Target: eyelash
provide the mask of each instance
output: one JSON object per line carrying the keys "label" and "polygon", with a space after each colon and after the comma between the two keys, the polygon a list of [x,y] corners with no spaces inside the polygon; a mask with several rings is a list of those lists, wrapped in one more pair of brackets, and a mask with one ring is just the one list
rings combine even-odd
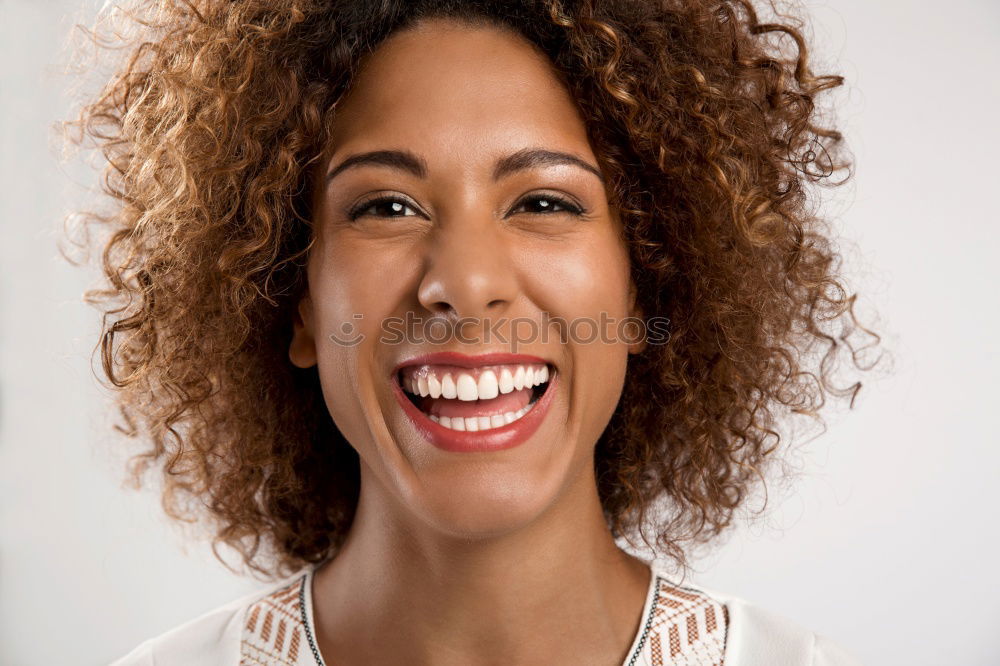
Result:
{"label": "eyelash", "polygon": [[[381,204],[398,203],[406,207],[416,209],[400,197],[385,194],[363,202],[352,208],[348,213],[348,218],[353,222],[363,215],[370,209]],[[517,208],[528,202],[542,200],[550,201],[565,209],[553,213],[566,212],[576,215],[583,215],[586,211],[569,200],[561,196],[545,194],[547,195],[533,195],[522,198],[518,203]],[[544,215],[552,213],[536,212],[536,214]],[[406,217],[402,216],[379,216],[382,217]]]}

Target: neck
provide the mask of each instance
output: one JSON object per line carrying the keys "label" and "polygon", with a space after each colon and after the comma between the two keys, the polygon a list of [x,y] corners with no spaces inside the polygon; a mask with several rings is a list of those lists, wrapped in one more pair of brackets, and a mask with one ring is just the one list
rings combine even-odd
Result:
{"label": "neck", "polygon": [[332,663],[474,664],[479,663],[622,663],[641,622],[641,612],[650,578],[649,566],[618,548],[604,520],[593,477],[580,479],[534,521],[512,532],[488,537],[465,538],[437,533],[397,505],[363,465],[362,491],[352,528],[340,553],[317,571],[313,585],[315,626],[321,653]]}

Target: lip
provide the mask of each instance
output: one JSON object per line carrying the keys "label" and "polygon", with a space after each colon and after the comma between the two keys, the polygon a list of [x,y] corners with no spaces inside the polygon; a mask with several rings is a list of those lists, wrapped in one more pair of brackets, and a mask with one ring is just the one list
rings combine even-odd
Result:
{"label": "lip", "polygon": [[393,369],[394,376],[403,368],[415,365],[433,364],[450,365],[468,368],[475,368],[488,365],[513,364],[547,364],[555,368],[554,363],[533,355],[498,352],[475,355],[468,355],[455,352],[438,352],[410,358],[400,363]]}
{"label": "lip", "polygon": [[434,446],[445,451],[461,453],[504,450],[520,445],[532,436],[546,416],[560,382],[560,373],[554,370],[544,393],[524,416],[509,424],[483,431],[458,431],[447,428],[433,421],[409,400],[396,378],[400,369],[413,365],[430,364],[444,364],[472,368],[488,365],[528,363],[544,363],[554,368],[554,364],[538,357],[523,354],[495,353],[470,356],[453,352],[439,352],[409,359],[396,366],[391,383],[397,401],[416,429]]}

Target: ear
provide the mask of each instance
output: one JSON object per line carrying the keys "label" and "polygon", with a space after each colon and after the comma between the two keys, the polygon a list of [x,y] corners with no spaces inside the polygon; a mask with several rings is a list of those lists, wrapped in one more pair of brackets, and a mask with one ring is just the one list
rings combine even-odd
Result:
{"label": "ear", "polygon": [[293,315],[293,334],[289,349],[289,358],[293,365],[304,369],[316,365],[318,359],[316,349],[314,328],[313,305],[307,288],[300,299]]}
{"label": "ear", "polygon": [[[629,279],[629,317],[643,321],[644,315],[641,308],[638,304],[638,290],[633,280]],[[641,338],[634,342],[630,342],[628,350],[630,354],[638,354],[645,350],[647,346],[645,325],[641,325]]]}

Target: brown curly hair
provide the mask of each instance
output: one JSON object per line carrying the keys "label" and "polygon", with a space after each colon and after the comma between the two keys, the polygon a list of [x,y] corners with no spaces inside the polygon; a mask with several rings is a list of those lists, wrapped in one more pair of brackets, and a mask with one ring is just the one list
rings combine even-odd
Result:
{"label": "brown curly hair", "polygon": [[[859,327],[832,234],[810,208],[809,184],[839,185],[852,175],[840,132],[820,126],[816,95],[843,84],[843,77],[811,73],[801,22],[778,13],[783,23],[760,23],[751,0],[197,0],[145,0],[120,13],[136,29],[115,75],[65,124],[78,146],[92,139],[108,163],[101,185],[114,204],[112,214],[84,213],[84,228],[101,223],[104,284],[84,296],[103,310],[102,364],[121,411],[119,430],[148,444],[130,459],[131,477],[138,485],[150,466],[162,466],[164,508],[175,518],[212,524],[214,546],[229,544],[255,572],[277,576],[337,554],[352,521],[359,491],[359,459],[325,409],[316,368],[298,369],[288,361],[292,311],[305,284],[304,264],[313,240],[310,182],[329,135],[336,104],[349,88],[361,59],[390,34],[424,17],[446,16],[513,29],[544,50],[579,106],[624,225],[641,312],[670,320],[670,341],[630,357],[623,396],[594,453],[600,500],[615,537],[655,530],[654,548],[687,568],[684,543],[705,544],[729,526],[782,439],[776,428],[786,413],[816,415],[828,395],[855,397],[861,382],[840,389],[830,382],[838,352],[846,347],[855,366],[866,370],[848,336]],[[667,513],[646,516],[661,501]]]}

